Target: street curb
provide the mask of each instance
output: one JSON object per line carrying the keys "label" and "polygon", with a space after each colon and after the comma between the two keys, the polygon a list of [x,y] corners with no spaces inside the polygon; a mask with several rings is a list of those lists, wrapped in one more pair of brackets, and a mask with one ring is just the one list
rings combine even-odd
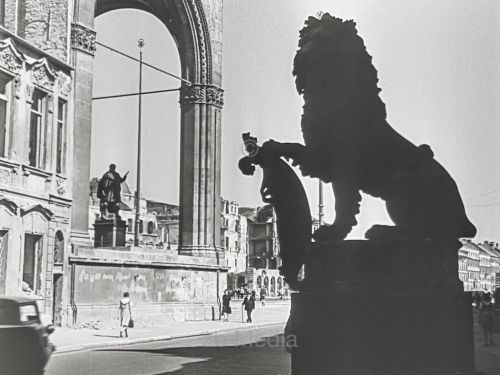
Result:
{"label": "street curb", "polygon": [[92,350],[115,346],[121,346],[144,343],[171,340],[180,338],[184,338],[204,336],[220,333],[234,331],[245,331],[255,329],[282,325],[284,328],[285,322],[281,321],[279,322],[275,322],[259,323],[241,327],[219,328],[187,333],[183,333],[168,335],[153,336],[134,339],[127,338],[114,341],[106,341],[102,342],[65,346],[56,349],[53,353],[53,355],[63,354],[68,352]]}

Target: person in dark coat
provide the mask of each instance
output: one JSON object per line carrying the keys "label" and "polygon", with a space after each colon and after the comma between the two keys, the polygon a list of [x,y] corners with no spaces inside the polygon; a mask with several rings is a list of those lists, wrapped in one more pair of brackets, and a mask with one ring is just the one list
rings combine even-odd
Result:
{"label": "person in dark coat", "polygon": [[228,292],[226,289],[222,298],[222,313],[225,321],[228,321],[229,319],[229,315],[232,313],[230,305],[231,297],[228,293]]}
{"label": "person in dark coat", "polygon": [[491,302],[491,298],[489,293],[485,293],[479,306],[479,317],[478,315],[479,322],[483,330],[484,339],[485,341],[484,346],[495,346],[493,335],[495,323],[494,306]]}
{"label": "person in dark coat", "polygon": [[245,296],[242,305],[247,313],[247,323],[251,323],[252,321],[252,312],[255,308],[255,291],[252,291],[252,294],[249,296]]}

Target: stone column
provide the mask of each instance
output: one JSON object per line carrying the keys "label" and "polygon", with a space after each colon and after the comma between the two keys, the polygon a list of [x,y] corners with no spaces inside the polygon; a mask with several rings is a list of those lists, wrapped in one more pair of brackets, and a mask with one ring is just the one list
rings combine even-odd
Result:
{"label": "stone column", "polygon": [[221,249],[220,240],[220,185],[221,109],[223,102],[223,90],[213,85],[194,84],[190,86],[184,86],[181,95],[181,152],[180,185],[180,240],[179,253],[188,255],[211,256],[223,256],[223,252],[219,253]]}
{"label": "stone column", "polygon": [[74,77],[74,89],[73,93],[74,99],[73,137],[74,141],[72,161],[72,195],[73,199],[71,223],[71,242],[91,245],[88,230],[88,216],[90,169],[90,157],[92,102],[93,65],[95,49],[95,34],[93,30],[94,16],[94,0],[76,0],[75,5],[73,22],[71,26],[71,65],[75,68]]}

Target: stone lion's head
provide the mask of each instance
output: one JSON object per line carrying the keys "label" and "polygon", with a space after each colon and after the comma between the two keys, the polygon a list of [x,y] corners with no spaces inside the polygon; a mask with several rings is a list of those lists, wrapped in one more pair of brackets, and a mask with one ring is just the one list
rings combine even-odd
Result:
{"label": "stone lion's head", "polygon": [[[320,19],[310,16],[305,23],[305,27],[300,31],[299,48],[295,56],[293,73],[298,93],[304,96],[306,107],[312,107],[313,111],[318,109],[315,104],[323,106],[327,103],[329,107],[337,105],[344,107],[348,105],[356,105],[358,110],[361,103],[365,110],[367,105],[382,111],[385,119],[385,107],[378,95],[380,91],[378,84],[377,72],[372,64],[372,58],[367,52],[362,38],[358,35],[355,22],[351,20],[344,21],[325,12]],[[315,102],[308,104],[308,100]]]}

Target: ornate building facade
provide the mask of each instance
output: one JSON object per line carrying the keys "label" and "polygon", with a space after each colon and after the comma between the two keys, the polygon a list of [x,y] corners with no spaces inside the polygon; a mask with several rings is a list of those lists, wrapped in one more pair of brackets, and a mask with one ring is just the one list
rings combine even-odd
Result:
{"label": "ornate building facade", "polygon": [[[61,321],[62,299],[65,286],[63,282],[63,268],[70,231],[71,203],[71,166],[72,143],[71,136],[73,124],[70,114],[73,108],[72,85],[72,68],[63,61],[66,52],[55,47],[49,50],[50,54],[8,30],[1,27],[0,32],[0,294],[28,294],[39,300],[40,307],[52,316],[56,323]],[[17,24],[19,34],[26,36],[37,31],[19,20]],[[5,13],[4,25],[12,25],[11,14]]]}

